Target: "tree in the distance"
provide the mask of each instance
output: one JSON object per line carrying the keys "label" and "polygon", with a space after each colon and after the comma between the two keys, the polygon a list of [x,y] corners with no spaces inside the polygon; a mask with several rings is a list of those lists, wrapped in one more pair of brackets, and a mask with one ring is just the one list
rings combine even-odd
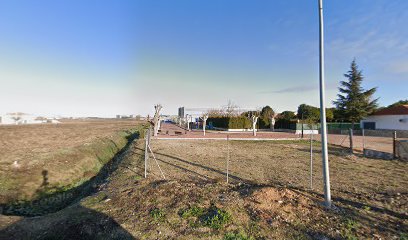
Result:
{"label": "tree in the distance", "polygon": [[261,120],[263,124],[263,126],[269,126],[271,130],[272,128],[273,130],[273,124],[272,124],[274,120],[275,115],[275,111],[269,106],[266,106],[262,108],[260,116]]}
{"label": "tree in the distance", "polygon": [[317,122],[320,118],[320,113],[319,108],[315,107],[306,104],[302,104],[298,106],[297,115],[297,117],[300,121],[301,119],[303,123],[313,123]]}
{"label": "tree in the distance", "polygon": [[373,112],[377,107],[377,103],[378,99],[372,99],[375,92],[377,88],[372,88],[368,90],[364,90],[361,85],[363,80],[362,72],[359,70],[355,60],[353,60],[351,64],[351,68],[348,73],[343,75],[349,80],[345,81],[341,81],[340,84],[338,98],[337,100],[333,102],[336,107],[346,120],[351,122],[354,128],[354,123],[358,123],[362,119]]}
{"label": "tree in the distance", "polygon": [[289,121],[295,118],[296,115],[295,114],[293,111],[284,111],[280,114],[280,118],[285,120],[288,121]]}
{"label": "tree in the distance", "polygon": [[408,105],[408,99],[404,100],[401,100],[392,104],[386,107],[389,108],[402,105]]}

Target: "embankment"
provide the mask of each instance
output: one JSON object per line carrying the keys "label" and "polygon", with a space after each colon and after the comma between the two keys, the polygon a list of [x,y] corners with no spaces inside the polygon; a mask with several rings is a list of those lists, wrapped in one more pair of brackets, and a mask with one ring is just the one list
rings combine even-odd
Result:
{"label": "embankment", "polygon": [[7,179],[0,179],[3,182],[8,182],[8,189],[0,194],[0,213],[6,215],[37,216],[57,211],[67,206],[98,189],[99,185],[105,182],[110,172],[115,170],[116,166],[121,160],[121,156],[128,146],[134,139],[139,138],[144,126],[140,125],[135,128],[123,131],[118,131],[107,137],[96,139],[90,143],[50,154],[42,160],[46,163],[43,166],[30,169],[16,169],[16,174],[10,174]]}

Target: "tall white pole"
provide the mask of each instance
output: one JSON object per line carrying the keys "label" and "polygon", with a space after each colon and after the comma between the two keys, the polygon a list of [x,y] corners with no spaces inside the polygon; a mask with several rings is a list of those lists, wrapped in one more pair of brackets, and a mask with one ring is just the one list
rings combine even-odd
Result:
{"label": "tall white pole", "polygon": [[324,188],[325,205],[329,208],[331,207],[331,197],[330,186],[329,167],[328,158],[327,135],[326,117],[325,96],[324,71],[324,34],[323,11],[323,0],[319,0],[319,42],[320,48],[319,65],[320,99],[320,107],[321,129],[322,155],[323,168]]}

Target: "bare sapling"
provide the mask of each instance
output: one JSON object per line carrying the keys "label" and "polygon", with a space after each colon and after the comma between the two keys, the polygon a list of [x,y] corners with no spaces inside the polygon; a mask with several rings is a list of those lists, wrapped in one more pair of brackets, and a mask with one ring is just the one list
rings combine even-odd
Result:
{"label": "bare sapling", "polygon": [[162,108],[162,105],[160,104],[158,104],[154,106],[155,108],[155,114],[153,119],[154,129],[154,136],[157,136],[158,135],[158,131],[160,127],[159,125],[160,119],[160,112]]}
{"label": "bare sapling", "polygon": [[252,124],[253,136],[256,136],[256,126],[259,116],[259,112],[257,111],[253,111],[255,112],[248,112],[248,118],[250,119]]}
{"label": "bare sapling", "polygon": [[204,114],[201,118],[203,122],[203,134],[205,137],[206,133],[206,125],[208,117],[208,114]]}

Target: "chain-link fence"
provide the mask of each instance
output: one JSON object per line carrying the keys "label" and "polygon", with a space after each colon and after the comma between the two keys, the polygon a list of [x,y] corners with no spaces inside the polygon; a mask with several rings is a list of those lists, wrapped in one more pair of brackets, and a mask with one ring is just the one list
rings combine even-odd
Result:
{"label": "chain-link fence", "polygon": [[[147,151],[149,155],[146,166],[139,166],[146,169],[148,178],[183,181],[210,182],[241,183],[255,185],[289,186],[301,189],[313,189],[320,193],[323,188],[323,179],[320,136],[314,135],[305,135],[303,140],[298,138],[281,140],[249,139],[235,139],[226,134],[224,138],[217,139],[169,138],[152,138]],[[359,186],[370,191],[373,183],[379,181],[382,175],[391,183],[394,174],[401,174],[397,171],[400,167],[400,161],[393,161],[381,160],[393,155],[393,134],[377,133],[376,137],[372,131],[367,137],[362,131],[353,131],[352,135],[354,155],[350,154],[350,134],[347,130],[338,134],[329,134],[329,149],[330,171],[333,189],[340,191],[349,191],[350,187]],[[381,152],[385,155],[375,155],[368,151]],[[139,150],[145,152],[145,147],[141,146]],[[381,161],[373,161],[369,158],[377,158]],[[384,187],[384,192],[388,187],[388,182]],[[359,175],[359,180],[353,179]],[[313,136],[313,141],[309,140]]]}
{"label": "chain-link fence", "polygon": [[361,154],[365,157],[383,159],[397,159],[404,155],[406,146],[404,143],[408,138],[408,134],[404,131],[380,130],[366,130],[368,129],[354,130],[349,129],[333,130],[329,129],[328,142],[331,144],[343,147],[351,153]]}

